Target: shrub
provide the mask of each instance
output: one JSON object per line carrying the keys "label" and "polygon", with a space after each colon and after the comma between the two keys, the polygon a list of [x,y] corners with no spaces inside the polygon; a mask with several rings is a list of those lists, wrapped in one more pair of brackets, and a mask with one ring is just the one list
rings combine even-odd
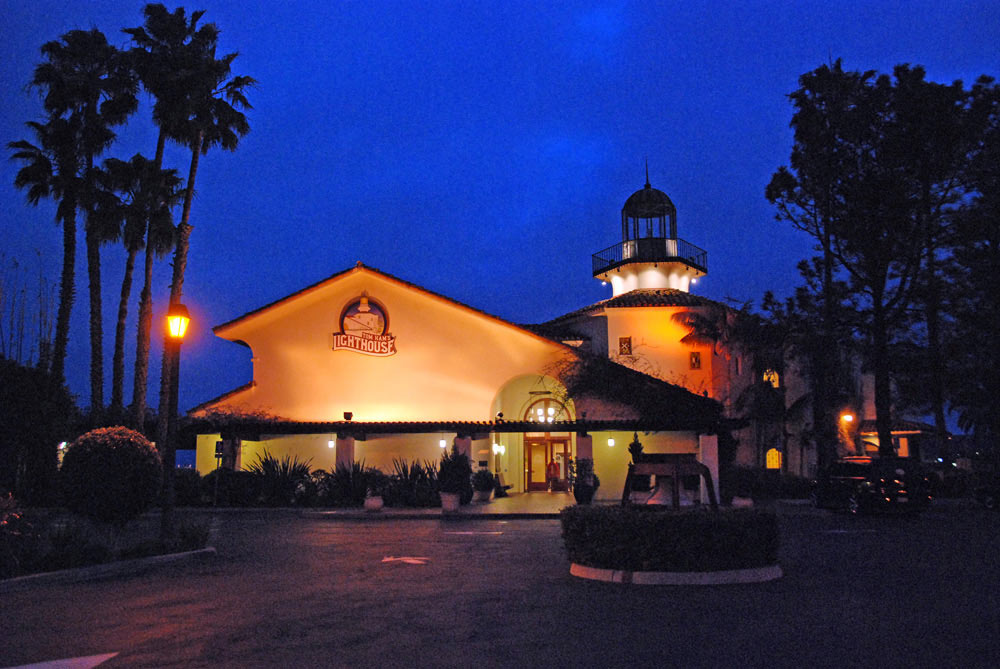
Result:
{"label": "shrub", "polygon": [[645,507],[594,506],[568,506],[561,511],[562,537],[571,562],[598,568],[637,571],[715,571],[761,567],[776,564],[779,542],[777,521],[774,513],[753,509],[728,510],[719,512],[703,510],[655,510]]}
{"label": "shrub", "polygon": [[145,540],[121,550],[118,555],[119,559],[132,559],[166,554],[175,551],[181,552],[197,550],[203,548],[207,545],[210,529],[206,523],[183,520],[177,526],[177,543],[170,547],[158,538]]}
{"label": "shrub", "polygon": [[484,469],[479,469],[472,476],[472,485],[474,490],[482,492],[492,491],[494,488],[496,483],[495,478],[492,472]]}
{"label": "shrub", "polygon": [[176,470],[175,475],[175,484],[176,506],[198,506],[204,503],[203,494],[203,484],[201,475],[196,469],[190,468],[181,468]]}
{"label": "shrub", "polygon": [[207,545],[210,534],[210,529],[209,525],[203,522],[187,521],[183,521],[177,525],[177,549],[181,551],[188,551],[197,550],[203,548]]}
{"label": "shrub", "polygon": [[294,504],[296,500],[296,493],[300,486],[310,479],[310,461],[300,462],[297,456],[293,457],[286,454],[279,459],[273,456],[265,449],[248,469],[250,473],[257,477],[260,494],[260,500],[263,504],[271,506],[286,506]]}
{"label": "shrub", "polygon": [[390,475],[383,493],[385,504],[389,506],[428,507],[440,506],[440,498],[438,493],[437,470],[435,465],[431,462],[419,463],[415,462],[411,464],[404,460],[393,460],[394,473]]}
{"label": "shrub", "polygon": [[246,471],[238,471],[220,467],[202,478],[203,491],[206,498],[221,506],[233,506],[242,507],[255,505],[259,497],[259,479],[251,473]]}
{"label": "shrub", "polygon": [[101,522],[121,526],[148,510],[158,498],[162,469],[159,455],[153,446],[143,435],[124,427],[113,427],[94,430],[79,436],[66,450],[60,475],[60,480],[64,503],[71,512]]}
{"label": "shrub", "polygon": [[90,525],[70,522],[56,527],[49,533],[49,550],[37,562],[33,571],[51,571],[104,563],[113,559],[113,551],[107,544],[107,539],[98,536]]}
{"label": "shrub", "polygon": [[472,497],[472,488],[471,481],[472,471],[471,462],[468,455],[459,451],[457,445],[453,444],[451,448],[443,453],[439,464],[437,476],[440,492],[447,493],[460,493],[462,503],[468,503]]}
{"label": "shrub", "polygon": [[39,536],[32,524],[25,519],[13,495],[9,494],[0,498],[0,579],[16,576],[29,568],[37,558],[39,551]]}
{"label": "shrub", "polygon": [[0,466],[0,492],[12,491],[21,503],[31,507],[54,503],[58,465],[57,444],[67,437],[77,417],[72,397],[64,384],[56,384],[51,376],[38,366],[26,366],[0,356]]}
{"label": "shrub", "polygon": [[384,479],[383,473],[373,467],[366,467],[363,462],[354,461],[350,467],[339,463],[334,471],[325,475],[320,492],[320,499],[323,504],[329,506],[362,506],[369,490],[379,487]]}

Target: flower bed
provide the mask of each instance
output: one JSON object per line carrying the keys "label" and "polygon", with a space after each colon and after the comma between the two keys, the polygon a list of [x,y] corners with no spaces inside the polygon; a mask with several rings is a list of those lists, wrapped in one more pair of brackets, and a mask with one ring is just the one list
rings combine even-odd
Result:
{"label": "flower bed", "polygon": [[753,509],[724,510],[716,512],[701,509],[680,511],[614,506],[569,506],[561,511],[562,536],[570,561],[574,564],[601,569],[643,572],[703,572],[753,569],[776,565],[779,540],[777,521],[774,513]]}

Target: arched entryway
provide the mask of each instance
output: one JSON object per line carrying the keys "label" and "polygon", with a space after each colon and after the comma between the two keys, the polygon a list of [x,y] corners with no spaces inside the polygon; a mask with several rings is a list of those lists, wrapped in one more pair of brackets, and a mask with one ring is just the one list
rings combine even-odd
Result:
{"label": "arched entryway", "polygon": [[548,424],[569,419],[565,405],[550,396],[533,401],[527,408],[523,417],[524,421],[537,422],[540,430],[524,433],[524,466],[526,487],[526,491],[568,490],[568,465],[572,451],[571,436],[569,432],[554,432],[544,429]]}

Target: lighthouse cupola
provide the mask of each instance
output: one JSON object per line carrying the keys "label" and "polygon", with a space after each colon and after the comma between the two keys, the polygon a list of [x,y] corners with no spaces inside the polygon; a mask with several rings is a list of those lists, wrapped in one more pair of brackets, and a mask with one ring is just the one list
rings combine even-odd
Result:
{"label": "lighthouse cupola", "polygon": [[677,237],[677,213],[674,204],[664,192],[651,186],[647,177],[644,187],[631,195],[626,201],[621,212],[622,241],[593,255],[593,277],[611,284],[614,297],[636,289],[667,288],[689,291],[691,281],[707,273],[707,252]]}

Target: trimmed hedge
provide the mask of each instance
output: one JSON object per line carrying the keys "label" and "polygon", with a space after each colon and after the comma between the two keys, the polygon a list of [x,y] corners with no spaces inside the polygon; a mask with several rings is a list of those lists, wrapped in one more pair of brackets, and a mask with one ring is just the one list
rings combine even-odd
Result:
{"label": "trimmed hedge", "polygon": [[756,509],[737,509],[714,512],[707,510],[655,510],[643,507],[599,506],[568,506],[561,511],[562,537],[571,562],[595,568],[635,571],[659,571],[676,572],[733,570],[763,567],[776,564],[779,545],[778,527],[775,513]]}
{"label": "trimmed hedge", "polygon": [[141,434],[124,427],[112,427],[93,430],[80,436],[67,448],[60,473],[60,480],[65,506],[74,513],[101,522],[121,526],[150,509],[159,496],[162,470],[160,457],[154,446]]}

